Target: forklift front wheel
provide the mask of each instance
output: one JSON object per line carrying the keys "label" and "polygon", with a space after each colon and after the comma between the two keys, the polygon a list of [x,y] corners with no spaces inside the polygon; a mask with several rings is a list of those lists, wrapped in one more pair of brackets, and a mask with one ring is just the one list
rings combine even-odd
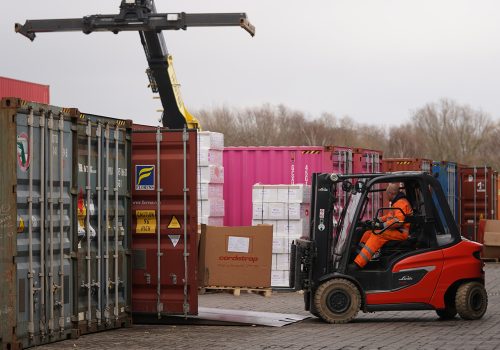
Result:
{"label": "forklift front wheel", "polygon": [[483,285],[478,282],[468,282],[461,284],[457,291],[455,301],[457,311],[461,318],[468,320],[473,320],[480,319],[484,314],[486,312],[488,300],[487,293]]}
{"label": "forklift front wheel", "polygon": [[324,321],[335,324],[346,323],[355,318],[359,311],[361,306],[361,297],[358,288],[351,282],[345,279],[336,278],[336,279],[328,280],[319,286],[314,295],[314,305],[319,315]]}

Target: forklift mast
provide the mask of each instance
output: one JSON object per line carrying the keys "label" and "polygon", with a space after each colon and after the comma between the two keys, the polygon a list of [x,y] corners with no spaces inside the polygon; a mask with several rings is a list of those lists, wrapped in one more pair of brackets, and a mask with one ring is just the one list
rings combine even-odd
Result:
{"label": "forklift mast", "polygon": [[179,13],[157,13],[154,0],[122,0],[120,7],[120,13],[116,15],[93,15],[80,18],[33,20],[27,20],[24,25],[15,23],[15,31],[25,36],[33,41],[38,33],[78,31],[88,34],[95,32],[112,32],[116,34],[122,31],[138,31],[145,53],[149,67],[146,72],[149,80],[149,85],[154,93],[159,93],[163,108],[162,121],[163,126],[171,129],[194,128],[199,128],[198,121],[187,110],[183,103],[172,63],[172,58],[168,52],[162,30],[185,30],[189,27],[240,26],[254,37],[255,31],[254,26],[250,24],[245,13],[202,13],[188,14],[183,12]]}

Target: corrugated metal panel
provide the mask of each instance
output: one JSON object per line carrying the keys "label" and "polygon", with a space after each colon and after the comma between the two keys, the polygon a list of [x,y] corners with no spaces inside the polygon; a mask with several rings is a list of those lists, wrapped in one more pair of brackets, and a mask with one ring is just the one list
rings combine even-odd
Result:
{"label": "corrugated metal panel", "polygon": [[459,209],[458,211],[459,203],[458,191],[459,185],[458,167],[457,163],[451,162],[442,161],[440,162],[433,162],[432,172],[436,176],[442,187],[443,191],[447,197],[448,204],[457,224],[459,220]]}
{"label": "corrugated metal panel", "polygon": [[[14,161],[10,169],[18,172],[13,176],[3,168],[2,177],[6,201],[0,212],[9,208],[8,231],[3,233],[10,239],[1,246],[9,251],[3,251],[0,271],[8,275],[6,286],[16,297],[12,304],[10,294],[1,299],[0,310],[9,310],[7,321],[0,323],[0,348],[30,347],[65,339],[80,334],[81,329],[73,327],[78,326],[78,295],[87,279],[80,277],[86,274],[80,262],[87,259],[87,253],[83,258],[79,255],[81,247],[90,235],[90,224],[84,222],[82,226],[87,233],[79,236],[77,216],[77,180],[81,175],[79,169],[90,170],[91,175],[95,169],[83,166],[78,160],[81,153],[95,154],[95,143],[89,148],[79,149],[77,123],[83,121],[77,109],[68,109],[26,102],[18,99],[3,99],[0,112],[2,139],[7,141],[4,148],[7,160],[13,156]],[[97,295],[99,290],[104,291],[113,281],[91,279],[92,294]],[[129,182],[128,169],[122,179],[125,189],[121,197],[128,196]],[[96,191],[96,183],[85,183],[85,190],[94,198]],[[92,211],[102,209],[82,201],[86,206],[89,220],[94,215]],[[130,290],[129,279],[123,278],[121,288]],[[127,170],[130,165],[130,159],[125,159],[119,164]],[[111,322],[106,327],[114,327],[124,325]],[[125,208],[121,208],[122,216],[129,211]],[[90,253],[91,267],[95,263]],[[84,332],[96,330],[89,327]]]}
{"label": "corrugated metal panel", "polygon": [[30,82],[13,79],[5,77],[0,77],[0,98],[10,97],[14,97],[29,101],[45,104],[50,104],[50,93],[49,86]]}
{"label": "corrugated metal panel", "polygon": [[498,180],[498,173],[494,171],[489,167],[468,167],[460,168],[460,181],[461,185],[460,192],[460,218],[461,234],[471,240],[478,240],[478,224],[481,219],[493,219],[497,218],[498,206],[496,199]]}
{"label": "corrugated metal panel", "polygon": [[409,171],[424,171],[430,173],[432,172],[432,160],[428,159],[414,158],[386,158],[382,160],[382,168],[383,172]]}
{"label": "corrugated metal panel", "polygon": [[198,311],[198,297],[196,272],[197,266],[197,180],[196,176],[197,162],[197,139],[196,132],[159,130],[152,131],[133,132],[132,143],[133,189],[132,218],[133,278],[132,301],[132,312],[143,320],[148,318],[155,319],[161,315],[184,314],[196,315]]}
{"label": "corrugated metal panel", "polygon": [[75,276],[75,285],[74,326],[83,334],[111,328],[115,328],[131,324],[130,307],[131,272],[130,249],[130,175],[131,153],[131,122],[89,114],[80,114],[77,119],[75,157],[77,164],[75,168],[77,181],[75,186],[77,214],[76,226],[78,234],[75,250],[77,254]]}
{"label": "corrugated metal panel", "polygon": [[72,334],[71,320],[72,310],[71,260],[72,228],[71,214],[73,209],[71,189],[72,183],[72,152],[73,148],[71,115],[58,107],[29,104],[17,99],[2,100],[1,119],[10,119],[14,125],[10,128],[2,129],[2,139],[4,133],[14,133],[15,143],[8,145],[6,151],[17,155],[17,161],[12,168],[16,169],[15,185],[16,201],[10,204],[15,210],[14,222],[17,234],[12,238],[16,243],[11,255],[16,257],[14,261],[16,268],[10,287],[17,291],[10,325],[15,332],[2,339],[6,347],[20,345],[27,347],[64,339]]}
{"label": "corrugated metal panel", "polygon": [[225,147],[223,155],[223,162],[225,171],[224,188],[225,212],[224,225],[229,226],[250,226],[252,222],[252,188],[255,183],[268,184],[311,184],[313,172],[335,172],[343,174],[352,174],[352,149],[343,147],[331,146],[327,147],[291,146],[289,147]]}

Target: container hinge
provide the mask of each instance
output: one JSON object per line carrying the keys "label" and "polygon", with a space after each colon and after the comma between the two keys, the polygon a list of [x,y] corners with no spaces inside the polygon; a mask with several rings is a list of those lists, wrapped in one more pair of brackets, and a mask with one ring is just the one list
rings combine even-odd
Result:
{"label": "container hinge", "polygon": [[77,125],[73,124],[71,126],[71,131],[72,131],[76,132],[77,130]]}
{"label": "container hinge", "polygon": [[188,252],[184,253],[183,254],[184,257],[189,257],[190,255],[190,253]]}
{"label": "container hinge", "polygon": [[132,255],[132,251],[130,249],[126,249],[125,251],[124,249],[124,254],[128,256]]}
{"label": "container hinge", "polygon": [[73,187],[72,187],[70,191],[71,194],[74,195],[78,195],[78,191],[77,188]]}
{"label": "container hinge", "polygon": [[77,253],[73,251],[71,251],[69,255],[70,258],[73,259],[77,259]]}
{"label": "container hinge", "polygon": [[17,185],[13,185],[12,193],[17,193]]}
{"label": "container hinge", "polygon": [[189,133],[185,130],[184,129],[182,141],[185,142],[189,141]]}

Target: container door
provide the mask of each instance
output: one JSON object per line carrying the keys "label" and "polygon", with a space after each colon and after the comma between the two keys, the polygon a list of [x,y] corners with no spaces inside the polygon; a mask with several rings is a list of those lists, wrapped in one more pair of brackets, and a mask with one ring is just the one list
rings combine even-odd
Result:
{"label": "container door", "polygon": [[495,188],[496,179],[495,174],[489,167],[474,167],[472,168],[462,168],[461,173],[461,234],[467,238],[473,240],[477,240],[477,235],[479,220],[484,219],[494,219],[496,211],[493,195]]}
{"label": "container door", "polygon": [[127,252],[129,245],[129,181],[128,177],[130,164],[129,153],[130,146],[127,137],[127,129],[119,126],[116,120],[105,121],[93,116],[83,115],[78,122],[78,128],[77,221],[77,252],[75,296],[77,300],[75,326],[82,334],[108,328],[119,327],[130,323],[129,307],[130,291],[129,278],[130,264]]}
{"label": "container door", "polygon": [[64,339],[71,333],[71,278],[72,274],[70,256],[72,224],[71,215],[73,208],[71,191],[73,162],[72,156],[73,144],[71,124],[59,110],[51,110],[35,115],[32,109],[19,111],[16,117],[17,125],[17,233],[17,280],[18,300],[17,304],[18,316],[16,332],[18,338],[23,340],[23,347]]}
{"label": "container door", "polygon": [[132,310],[135,320],[158,320],[162,315],[182,314],[198,314],[196,273],[197,265],[197,145],[196,132],[168,131],[158,129],[156,132],[134,132],[132,139],[132,169],[133,173],[132,234],[133,264]]}

